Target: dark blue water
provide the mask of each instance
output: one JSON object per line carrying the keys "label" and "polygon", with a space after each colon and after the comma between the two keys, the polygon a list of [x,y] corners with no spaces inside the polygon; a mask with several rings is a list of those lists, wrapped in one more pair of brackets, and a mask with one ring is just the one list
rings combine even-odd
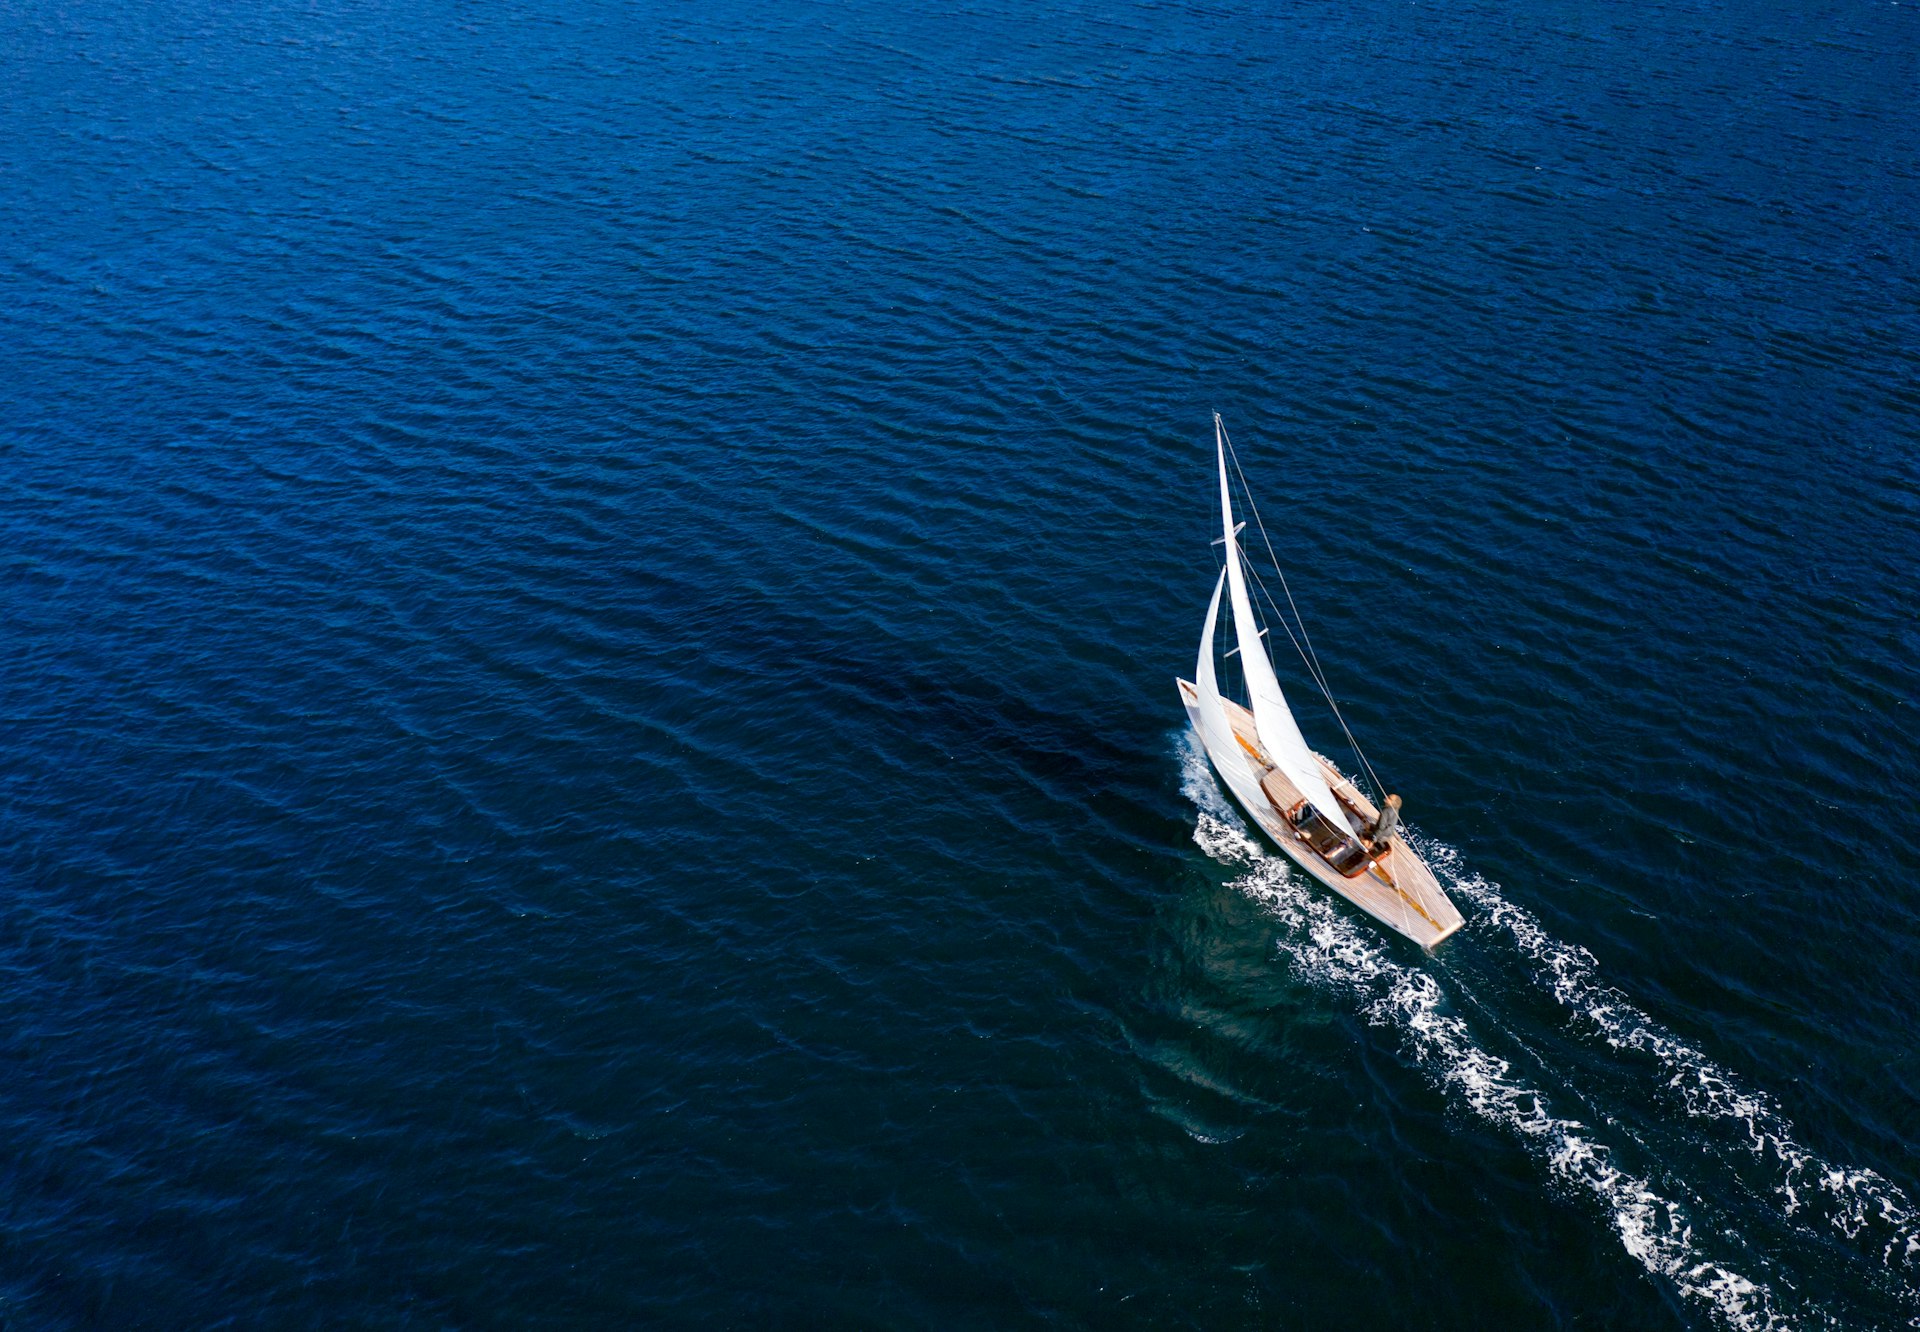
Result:
{"label": "dark blue water", "polygon": [[[1920,6],[1883,0],[1142,5],[791,3],[14,3],[0,25],[0,1324],[10,1327],[1893,1327],[1920,1319],[1920,666]],[[1184,736],[1178,697],[1214,575],[1210,410],[1224,411],[1336,689],[1469,923],[1434,959],[1387,935],[1250,844]]]}

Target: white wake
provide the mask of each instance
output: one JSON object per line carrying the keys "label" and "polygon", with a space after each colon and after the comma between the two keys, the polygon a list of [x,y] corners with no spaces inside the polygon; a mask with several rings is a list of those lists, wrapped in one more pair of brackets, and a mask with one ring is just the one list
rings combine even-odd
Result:
{"label": "white wake", "polygon": [[1733,1124],[1739,1131],[1734,1140],[1777,1174],[1774,1191],[1784,1216],[1814,1231],[1820,1219],[1853,1242],[1871,1234],[1883,1264],[1908,1273],[1920,1266],[1920,1215],[1902,1189],[1871,1169],[1843,1167],[1828,1162],[1800,1143],[1776,1104],[1763,1092],[1743,1086],[1733,1074],[1656,1022],[1616,988],[1597,979],[1595,958],[1586,950],[1551,938],[1532,914],[1505,899],[1491,883],[1465,869],[1458,851],[1422,840],[1421,850],[1449,890],[1478,907],[1480,916],[1509,936],[1532,965],[1532,974],[1572,1016],[1617,1050],[1634,1050],[1650,1056],[1663,1079],[1690,1117]]}
{"label": "white wake", "polygon": [[1194,841],[1213,859],[1244,871],[1233,884],[1266,907],[1289,933],[1286,955],[1297,972],[1323,989],[1351,997],[1367,1022],[1401,1034],[1414,1061],[1444,1090],[1485,1120],[1512,1133],[1558,1180],[1593,1197],[1629,1254],[1688,1298],[1700,1302],[1727,1326],[1740,1330],[1786,1328],[1796,1323],[1780,1310],[1770,1288],[1703,1254],[1686,1209],[1613,1161],[1614,1154],[1583,1122],[1553,1114],[1545,1094],[1516,1075],[1510,1062],[1482,1049],[1461,1017],[1446,1011],[1443,992],[1430,973],[1395,961],[1377,937],[1317,887],[1311,887],[1280,857],[1266,854],[1219,790],[1197,745],[1188,737],[1183,744],[1183,791],[1200,808]]}

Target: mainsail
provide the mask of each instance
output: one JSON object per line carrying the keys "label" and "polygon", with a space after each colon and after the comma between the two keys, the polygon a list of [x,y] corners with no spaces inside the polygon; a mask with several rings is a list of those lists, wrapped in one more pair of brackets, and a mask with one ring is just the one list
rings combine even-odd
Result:
{"label": "mainsail", "polygon": [[1258,779],[1235,735],[1218,687],[1214,656],[1214,639],[1225,576],[1224,571],[1217,581],[1208,610],[1196,665],[1195,677],[1197,701],[1194,715],[1203,746],[1235,797],[1252,809],[1260,808],[1264,801]]}
{"label": "mainsail", "polygon": [[1237,640],[1258,736],[1268,758],[1304,797],[1343,834],[1353,826],[1331,791],[1317,759],[1310,750],[1285,700],[1252,610],[1239,551],[1228,486],[1224,444],[1216,416],[1216,440],[1227,579]]}

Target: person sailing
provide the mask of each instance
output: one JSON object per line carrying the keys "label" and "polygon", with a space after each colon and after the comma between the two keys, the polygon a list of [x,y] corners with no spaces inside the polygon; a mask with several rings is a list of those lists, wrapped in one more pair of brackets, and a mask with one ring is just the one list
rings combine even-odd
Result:
{"label": "person sailing", "polygon": [[1375,847],[1383,847],[1399,828],[1402,799],[1396,794],[1386,795],[1384,806],[1370,831],[1370,840]]}

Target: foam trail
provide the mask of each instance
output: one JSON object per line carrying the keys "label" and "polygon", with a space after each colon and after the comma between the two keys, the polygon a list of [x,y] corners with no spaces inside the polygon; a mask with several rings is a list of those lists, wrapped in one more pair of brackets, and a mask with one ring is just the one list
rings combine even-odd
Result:
{"label": "foam trail", "polygon": [[1743,1331],[1792,1327],[1768,1288],[1704,1256],[1695,1245],[1693,1227],[1684,1209],[1614,1162],[1609,1147],[1592,1139],[1586,1124],[1550,1113],[1544,1093],[1515,1076],[1511,1064],[1478,1046],[1462,1017],[1444,1011],[1443,993],[1431,974],[1397,963],[1323,892],[1308,890],[1283,858],[1265,854],[1215,784],[1204,757],[1189,736],[1183,746],[1183,790],[1200,808],[1194,840],[1212,859],[1246,870],[1235,885],[1262,904],[1292,934],[1288,955],[1300,974],[1324,988],[1354,996],[1368,1022],[1402,1033],[1418,1065],[1480,1117],[1514,1133],[1557,1179],[1587,1192],[1604,1208],[1625,1249],[1647,1269],[1711,1311],[1726,1326]]}
{"label": "foam trail", "polygon": [[1590,1025],[1613,1049],[1638,1051],[1651,1056],[1690,1117],[1731,1123],[1741,1130],[1738,1141],[1760,1161],[1779,1171],[1775,1192],[1785,1215],[1810,1228],[1819,1218],[1855,1243],[1867,1236],[1886,1265],[1911,1272],[1920,1266],[1920,1212],[1898,1186],[1871,1169],[1841,1167],[1826,1161],[1797,1141],[1791,1125],[1766,1093],[1742,1087],[1734,1075],[1660,1025],[1616,988],[1598,980],[1595,959],[1587,950],[1552,939],[1532,914],[1505,899],[1486,879],[1466,871],[1457,850],[1422,840],[1421,851],[1449,889],[1474,902],[1486,919],[1507,932],[1535,967],[1535,978],[1578,1019]]}

